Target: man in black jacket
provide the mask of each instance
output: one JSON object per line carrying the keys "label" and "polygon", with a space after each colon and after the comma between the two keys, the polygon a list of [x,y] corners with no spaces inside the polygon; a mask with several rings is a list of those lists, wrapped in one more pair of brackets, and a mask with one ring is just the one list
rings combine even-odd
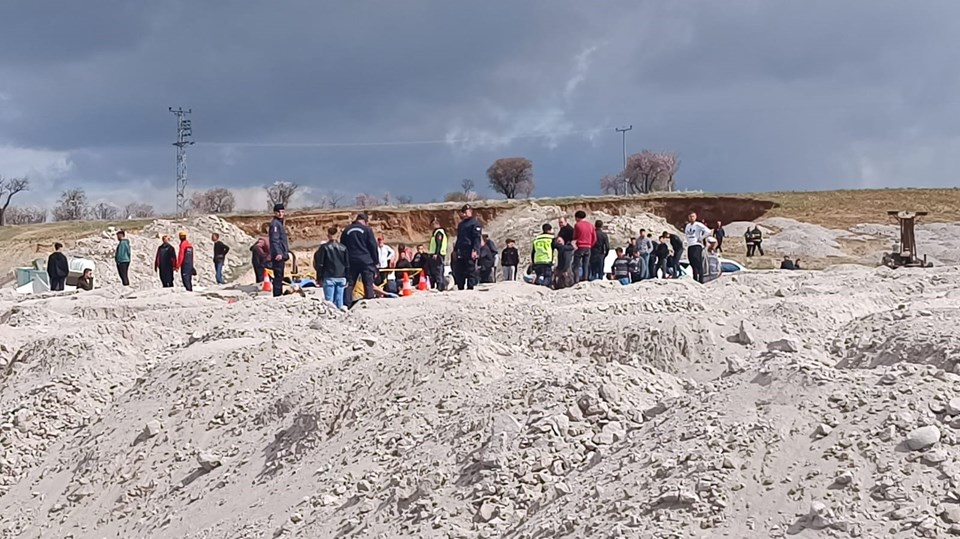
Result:
{"label": "man in black jacket", "polygon": [[479,222],[474,216],[472,207],[468,204],[462,207],[460,212],[462,219],[458,226],[456,239],[453,251],[453,271],[455,283],[459,290],[467,289],[472,290],[478,282],[477,267],[477,262],[481,245],[482,233],[482,227]]}
{"label": "man in black jacket", "polygon": [[223,275],[223,270],[226,256],[230,249],[227,245],[220,240],[220,235],[217,233],[212,233],[211,239],[214,243],[214,257],[215,275],[216,283],[222,285],[226,283]]}
{"label": "man in black jacket", "polygon": [[590,263],[590,281],[604,278],[604,266],[606,258],[610,249],[609,239],[607,234],[603,229],[604,223],[600,220],[596,220],[595,225],[596,241],[591,250]]}
{"label": "man in black jacket", "polygon": [[345,228],[341,235],[340,242],[347,250],[349,268],[346,289],[350,292],[345,295],[345,304],[350,305],[354,288],[358,279],[362,280],[365,299],[375,299],[374,280],[374,274],[378,271],[379,257],[379,247],[373,231],[368,224],[369,219],[367,213],[359,213],[354,222]]}
{"label": "man in black jacket", "polygon": [[325,300],[332,303],[339,309],[344,309],[344,292],[346,287],[349,268],[349,257],[347,249],[336,239],[337,227],[333,226],[327,229],[328,237],[327,241],[319,247],[314,256],[314,268],[316,272],[317,281],[323,288]]}
{"label": "man in black jacket", "polygon": [[669,259],[669,268],[672,274],[675,278],[680,276],[681,269],[680,264],[680,260],[684,250],[684,246],[683,239],[678,236],[678,235],[670,233],[669,236],[669,241],[673,254]]}
{"label": "man in black jacket", "polygon": [[58,242],[54,244],[55,251],[49,255],[47,263],[47,270],[49,281],[51,291],[63,291],[66,279],[69,273],[69,265],[66,256],[61,252],[62,244]]}
{"label": "man in black jacket", "polygon": [[271,222],[269,231],[270,251],[273,274],[273,280],[272,284],[274,297],[280,297],[283,293],[283,280],[285,264],[289,256],[288,238],[284,222],[285,214],[285,209],[283,204],[274,204],[274,217]]}
{"label": "man in black jacket", "polygon": [[155,259],[155,271],[159,272],[162,287],[171,289],[174,285],[174,272],[177,262],[177,254],[176,250],[169,242],[170,238],[169,235],[163,235],[161,244],[158,248]]}
{"label": "man in black jacket", "polygon": [[511,281],[516,280],[519,261],[519,253],[516,247],[513,239],[506,239],[506,245],[501,254],[501,263],[504,281]]}
{"label": "man in black jacket", "polygon": [[496,260],[497,252],[495,243],[491,240],[487,234],[483,234],[478,258],[478,262],[480,270],[480,283],[495,283],[495,278],[494,271]]}
{"label": "man in black jacket", "polygon": [[560,217],[558,220],[559,229],[557,235],[564,240],[564,244],[572,244],[574,237],[574,227],[568,223],[566,217]]}

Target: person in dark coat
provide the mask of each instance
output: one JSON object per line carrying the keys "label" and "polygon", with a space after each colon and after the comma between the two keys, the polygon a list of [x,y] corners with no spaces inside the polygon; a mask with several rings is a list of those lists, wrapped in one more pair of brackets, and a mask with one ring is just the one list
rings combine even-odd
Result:
{"label": "person in dark coat", "polygon": [[223,275],[223,270],[226,257],[230,249],[224,242],[220,241],[220,237],[218,233],[213,233],[210,238],[214,243],[214,255],[215,277],[216,283],[222,285],[226,283]]}
{"label": "person in dark coat", "polygon": [[460,212],[462,219],[457,228],[457,235],[453,250],[453,265],[452,269],[456,286],[460,290],[468,289],[473,290],[478,281],[477,266],[482,237],[482,227],[479,221],[473,214],[472,206],[468,204],[462,207]]}
{"label": "person in dark coat", "polygon": [[576,281],[573,269],[573,263],[575,248],[572,243],[566,243],[563,238],[558,236],[554,241],[553,247],[557,253],[557,265],[556,270],[553,275],[553,288],[557,290],[572,286]]}
{"label": "person in dark coat", "polygon": [[188,241],[186,231],[180,231],[179,236],[180,241],[178,250],[177,267],[180,272],[183,285],[187,291],[192,291],[192,279],[196,274],[194,263],[194,250],[192,244]]}
{"label": "person in dark coat", "polygon": [[495,243],[491,240],[487,234],[483,234],[479,252],[478,261],[480,276],[479,283],[495,283],[494,271],[496,262],[497,250]]}
{"label": "person in dark coat", "polygon": [[352,302],[352,293],[359,279],[363,283],[364,299],[373,299],[377,296],[374,288],[375,274],[378,270],[379,260],[379,248],[374,232],[368,225],[369,219],[367,213],[359,213],[353,223],[347,226],[341,234],[340,243],[344,245],[348,253],[349,269],[346,290],[351,291],[343,297],[345,304],[349,306]]}
{"label": "person in dark coat", "polygon": [[54,252],[49,255],[46,267],[49,279],[50,291],[63,291],[67,276],[69,275],[69,266],[67,258],[61,251],[63,245],[58,242],[54,244]]}
{"label": "person in dark coat", "polygon": [[283,291],[283,281],[285,264],[289,257],[289,250],[288,239],[284,223],[285,209],[283,204],[274,204],[274,217],[271,222],[269,231],[270,253],[270,260],[273,272],[273,296],[278,297],[282,295]]}
{"label": "person in dark coat", "polygon": [[659,269],[660,277],[665,279],[670,277],[670,268],[668,267],[671,260],[669,242],[670,244],[670,235],[665,232],[661,237],[659,242],[655,247],[654,252],[656,255],[656,266],[652,274],[655,278]]}
{"label": "person in dark coat", "polygon": [[[269,240],[267,236],[261,235],[255,243],[250,247],[251,255],[251,260],[255,275],[255,283],[260,284],[265,280],[265,270],[269,265]],[[261,230],[262,234],[267,231]]]}
{"label": "person in dark coat", "polygon": [[671,248],[674,254],[669,258],[669,262],[668,266],[670,271],[674,277],[679,277],[681,272],[680,267],[680,261],[684,248],[683,239],[677,235],[672,233],[668,234],[669,242]]}
{"label": "person in dark coat", "polygon": [[172,288],[174,284],[174,269],[177,263],[177,253],[173,246],[169,243],[170,237],[167,235],[163,235],[161,245],[159,246],[156,254],[154,267],[156,272],[158,272],[163,288]]}
{"label": "person in dark coat", "polygon": [[597,220],[594,225],[596,237],[596,241],[591,250],[590,261],[590,280],[597,280],[604,278],[604,266],[606,258],[610,249],[609,239],[606,233],[603,229],[604,224],[601,220]]}
{"label": "person in dark coat", "polygon": [[566,217],[560,217],[558,220],[559,229],[557,235],[564,240],[564,244],[572,244],[574,239],[574,227],[568,223]]}
{"label": "person in dark coat", "polygon": [[501,253],[500,259],[504,281],[512,281],[517,279],[517,272],[520,260],[518,250],[513,239],[506,239],[506,246]]}

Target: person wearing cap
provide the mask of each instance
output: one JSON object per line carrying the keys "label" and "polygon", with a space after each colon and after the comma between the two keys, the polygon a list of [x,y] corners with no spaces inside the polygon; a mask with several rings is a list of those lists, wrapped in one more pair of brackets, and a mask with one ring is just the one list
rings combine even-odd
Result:
{"label": "person wearing cap", "polygon": [[274,205],[274,217],[271,222],[269,231],[270,255],[270,261],[273,273],[272,285],[274,298],[282,295],[283,291],[283,280],[285,264],[289,257],[288,238],[284,223],[285,209],[283,204],[279,203]]}
{"label": "person wearing cap", "polygon": [[472,205],[466,204],[461,208],[460,213],[462,219],[458,226],[453,252],[453,271],[455,283],[459,290],[473,290],[478,281],[477,261],[479,257],[482,237],[482,226],[473,213]]}
{"label": "person wearing cap", "polygon": [[118,243],[115,252],[115,260],[121,282],[123,286],[129,286],[129,281],[128,272],[131,261],[131,249],[129,240],[126,237],[125,230],[118,230],[117,235]]}
{"label": "person wearing cap", "polygon": [[707,247],[703,255],[703,260],[702,283],[706,283],[715,280],[720,277],[722,270],[719,254],[719,242],[716,238],[711,236],[706,239]]}
{"label": "person wearing cap", "polygon": [[170,235],[163,235],[161,244],[157,250],[154,267],[156,272],[158,272],[163,288],[172,288],[174,285],[174,270],[177,264],[177,253],[173,246],[169,243]]}
{"label": "person wearing cap", "polygon": [[432,222],[433,229],[433,233],[430,241],[427,262],[427,273],[432,287],[440,291],[444,291],[446,287],[445,264],[448,248],[448,238],[445,229],[441,227],[439,219],[435,217]]}
{"label": "person wearing cap", "polygon": [[180,231],[178,235],[179,237],[179,251],[177,261],[177,269],[179,269],[184,287],[187,291],[192,291],[192,278],[196,273],[194,266],[194,254],[192,244],[188,241],[186,231]]}
{"label": "person wearing cap", "polygon": [[[376,295],[374,284],[379,262],[378,247],[374,232],[369,226],[369,219],[366,213],[360,212],[352,223],[345,228],[341,234],[340,243],[347,249],[348,257],[347,290],[353,291],[358,281],[363,282],[363,299],[374,299]],[[344,303],[348,305],[353,302],[351,295],[345,295]]]}

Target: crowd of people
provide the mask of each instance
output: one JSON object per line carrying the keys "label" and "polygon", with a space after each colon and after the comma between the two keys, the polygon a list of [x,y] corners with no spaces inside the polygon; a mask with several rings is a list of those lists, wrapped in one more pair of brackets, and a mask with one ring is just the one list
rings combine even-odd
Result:
{"label": "crowd of people", "polygon": [[[453,284],[459,290],[471,290],[478,284],[495,282],[498,264],[504,281],[522,280],[560,290],[580,281],[607,279],[627,284],[655,278],[670,279],[682,277],[687,271],[681,263],[684,253],[692,278],[701,284],[717,279],[722,273],[720,256],[726,234],[720,221],[711,229],[690,212],[682,236],[666,231],[658,235],[643,229],[623,247],[616,247],[611,267],[607,269],[607,257],[612,247],[602,221],[589,222],[585,211],[576,211],[573,225],[560,216],[555,232],[553,223],[544,223],[531,245],[529,263],[522,274],[519,270],[524,264],[515,240],[507,238],[501,251],[486,232],[469,204],[462,206],[456,237],[450,250],[448,234],[435,217],[429,244],[410,247],[400,243],[395,249],[371,228],[368,215],[362,211],[345,229],[327,228],[327,240],[316,250],[313,260],[317,287],[322,287],[325,298],[340,308],[348,308],[355,300],[397,296],[404,286],[424,287],[444,291],[448,286],[446,265],[449,260]],[[271,270],[273,296],[283,295],[285,265],[291,256],[286,228],[284,205],[276,204],[273,218],[264,234],[250,248],[256,282],[261,284]],[[155,256],[154,268],[164,288],[173,287],[177,272],[185,289],[191,292],[195,271],[193,247],[184,231],[180,231],[176,249],[165,234]],[[62,290],[68,271],[66,258],[58,242],[47,264],[52,290]],[[122,285],[128,286],[131,249],[125,231],[118,231],[115,262]],[[223,269],[230,248],[213,233],[213,256],[216,283],[225,284]],[[747,256],[762,255],[762,232],[755,226],[746,230]],[[783,259],[781,269],[799,269],[799,260]],[[92,276],[85,273],[80,280],[92,289]]]}

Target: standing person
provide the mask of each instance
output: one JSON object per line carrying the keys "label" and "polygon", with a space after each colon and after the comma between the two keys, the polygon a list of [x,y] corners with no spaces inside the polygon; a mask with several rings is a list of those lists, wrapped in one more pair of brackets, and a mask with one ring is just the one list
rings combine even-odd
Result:
{"label": "standing person", "polygon": [[638,250],[637,240],[635,238],[631,238],[628,240],[628,244],[625,249],[625,255],[629,257],[633,257],[637,254]]}
{"label": "standing person", "polygon": [[641,260],[637,254],[633,256],[627,257],[628,268],[628,272],[630,277],[630,282],[633,283],[640,282],[642,275],[642,269],[640,266]]}
{"label": "standing person", "polygon": [[177,261],[177,267],[180,271],[182,282],[186,291],[192,291],[192,278],[196,273],[194,266],[194,253],[192,244],[188,241],[186,231],[180,231],[178,235],[179,237],[179,249]]}
{"label": "standing person", "polygon": [[495,278],[494,273],[497,253],[495,243],[491,240],[487,234],[483,234],[482,236],[480,249],[478,253],[478,263],[479,267],[480,283],[495,283]]}
{"label": "standing person", "polygon": [[532,268],[535,275],[534,284],[545,286],[551,286],[552,282],[552,266],[554,259],[554,237],[552,231],[552,225],[546,223],[542,225],[542,233],[534,239],[531,252]]}
{"label": "standing person", "polygon": [[432,225],[434,230],[430,242],[427,262],[428,266],[428,273],[431,286],[440,291],[444,291],[446,287],[445,262],[448,245],[448,240],[446,231],[441,227],[438,218],[433,218]]}
{"label": "standing person", "polygon": [[379,255],[379,248],[372,229],[368,226],[369,219],[366,213],[360,212],[355,219],[341,234],[340,243],[346,248],[348,255],[348,268],[346,289],[353,291],[358,280],[363,283],[363,299],[374,299],[376,295],[374,287],[375,283],[375,275],[378,271]]}
{"label": "standing person", "polygon": [[566,243],[563,238],[558,236],[554,241],[553,247],[557,252],[557,266],[553,276],[553,289],[558,290],[572,286],[576,282],[573,267],[573,262],[575,254],[575,246],[571,243]]}
{"label": "standing person", "polygon": [[49,255],[46,268],[48,274],[50,287],[50,291],[63,291],[66,279],[69,274],[69,266],[67,258],[61,251],[63,245],[57,241],[54,245],[54,252]]}
{"label": "standing person", "polygon": [[590,253],[590,281],[604,278],[604,263],[610,248],[609,239],[606,233],[603,229],[604,224],[602,220],[597,220],[594,224],[596,237],[596,241]]}
{"label": "standing person", "polygon": [[665,279],[671,277],[669,263],[671,259],[670,252],[670,234],[665,232],[661,235],[659,243],[655,246],[656,262],[657,260],[655,270],[652,277],[656,277],[659,270],[661,278]]}
{"label": "standing person", "polygon": [[468,204],[462,207],[460,212],[462,219],[458,226],[456,239],[453,250],[453,271],[456,284],[459,290],[472,290],[477,282],[477,264],[482,236],[482,227],[479,222],[474,216],[472,207]]}
{"label": "standing person", "polygon": [[657,277],[656,272],[658,262],[656,253],[658,242],[658,240],[654,239],[652,235],[652,232],[648,232],[646,236],[649,241],[651,242],[652,248],[649,258],[649,263],[647,271],[648,278],[652,279]]}
{"label": "standing person", "polygon": [[226,256],[229,251],[229,247],[221,241],[218,233],[212,233],[211,239],[214,243],[214,259],[216,283],[221,285],[226,284],[223,275],[223,269]]}
{"label": "standing person", "polygon": [[680,261],[683,251],[684,244],[682,239],[678,235],[664,232],[668,235],[669,244],[673,254],[669,259],[668,266],[671,273],[674,278],[679,278],[681,271]]}
{"label": "standing person", "polygon": [[748,226],[744,234],[744,239],[746,247],[746,256],[750,257],[754,256],[756,247],[753,239],[753,235],[752,230],[749,225]]}
{"label": "standing person", "polygon": [[129,281],[128,272],[131,260],[131,249],[129,240],[126,237],[125,230],[118,230],[117,235],[118,243],[115,252],[115,260],[121,282],[123,286],[129,286]]}
{"label": "standing person", "polygon": [[274,205],[274,217],[270,224],[269,235],[270,258],[273,272],[273,280],[272,285],[274,298],[282,295],[283,291],[283,280],[285,263],[289,257],[289,251],[288,238],[284,223],[285,213],[285,209],[284,205],[279,203]]}
{"label": "standing person", "polygon": [[574,238],[573,243],[574,250],[573,269],[573,275],[576,282],[589,280],[590,260],[592,249],[596,242],[596,232],[593,224],[586,220],[586,213],[579,209],[575,214]]}
{"label": "standing person", "polygon": [[265,278],[265,269],[270,265],[269,262],[270,255],[269,240],[267,236],[261,235],[257,241],[250,247],[253,268],[254,270],[256,283],[261,284]]}
{"label": "standing person", "polygon": [[613,263],[612,268],[613,278],[623,285],[627,285],[631,283],[630,262],[630,258],[625,255],[624,250],[625,249],[617,247],[615,252],[617,256]]}
{"label": "standing person", "polygon": [[638,237],[636,241],[637,248],[638,262],[641,280],[651,278],[650,271],[651,264],[649,259],[654,248],[653,242],[644,229],[640,229]]}
{"label": "standing person", "polygon": [[[378,267],[381,269],[391,268],[395,260],[396,253],[394,249],[385,243],[385,239],[381,234],[377,238],[377,255]],[[385,274],[378,272],[375,276],[375,282],[379,285],[384,285],[386,280],[392,280],[396,278],[392,272]]]}
{"label": "standing person", "polygon": [[713,237],[708,237],[706,240],[707,245],[706,250],[703,255],[702,278],[701,282],[706,283],[715,280],[721,276],[722,268],[718,249],[720,241]]}
{"label": "standing person", "polygon": [[574,239],[574,227],[569,224],[566,217],[560,217],[558,220],[559,227],[558,232],[558,236],[562,238],[566,244],[572,244]]}
{"label": "standing person", "polygon": [[174,272],[177,265],[177,253],[174,247],[169,243],[170,235],[163,235],[161,244],[157,250],[154,267],[156,272],[158,272],[163,288],[172,288],[174,285]]}
{"label": "standing person", "polygon": [[516,247],[513,239],[506,239],[506,246],[503,250],[500,257],[504,281],[512,281],[516,280],[519,263],[519,253]]}
{"label": "standing person", "polygon": [[349,269],[349,255],[345,246],[338,241],[336,236],[338,231],[337,226],[332,226],[327,229],[327,242],[323,243],[314,254],[314,267],[318,282],[322,284],[325,300],[332,303],[339,309],[344,309],[344,292],[346,288]]}
{"label": "standing person", "polygon": [[755,225],[753,231],[751,235],[755,248],[755,252],[760,254],[760,256],[764,256],[764,252],[762,248],[763,234],[759,227],[760,226]]}
{"label": "standing person", "polygon": [[723,229],[721,221],[716,221],[716,227],[713,231],[713,236],[717,241],[717,252],[721,253],[723,252],[722,245],[726,234],[724,229]]}
{"label": "standing person", "polygon": [[692,270],[692,275],[694,280],[703,283],[704,267],[703,252],[706,239],[711,236],[711,231],[707,226],[697,220],[697,214],[691,211],[688,216],[688,222],[684,229],[687,245],[687,256],[689,264]]}

